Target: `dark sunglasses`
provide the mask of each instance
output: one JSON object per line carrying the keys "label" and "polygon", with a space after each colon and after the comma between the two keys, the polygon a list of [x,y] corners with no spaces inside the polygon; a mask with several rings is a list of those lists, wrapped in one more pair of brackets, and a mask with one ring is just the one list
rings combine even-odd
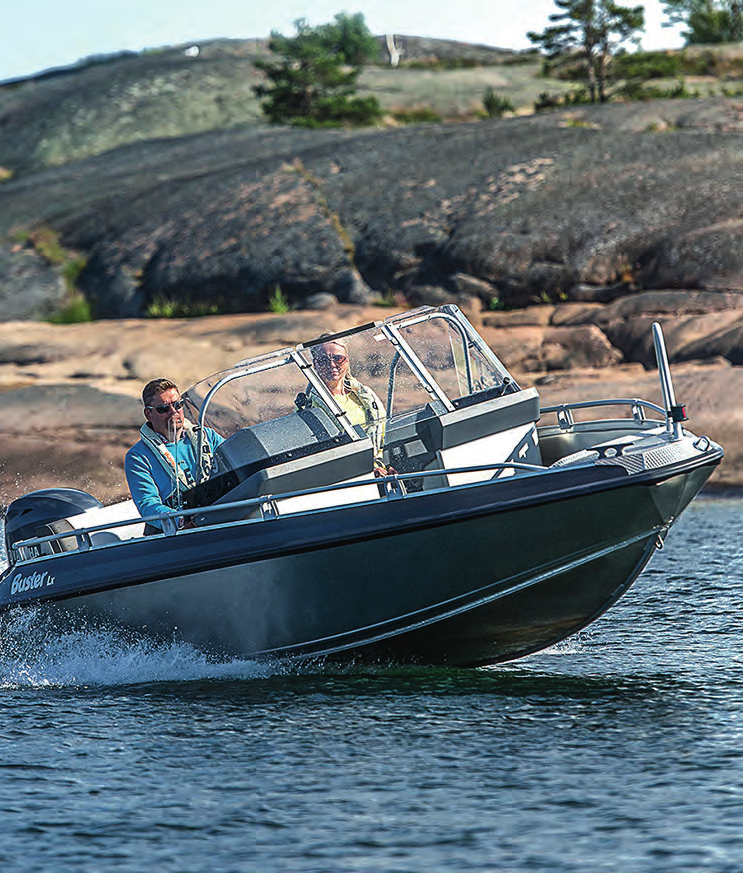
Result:
{"label": "dark sunglasses", "polygon": [[146,406],[147,409],[155,410],[159,414],[166,414],[170,409],[172,407],[174,411],[179,411],[185,405],[185,401],[181,399],[170,403],[153,406]]}
{"label": "dark sunglasses", "polygon": [[316,356],[316,361],[320,363],[332,362],[338,365],[345,363],[348,359],[348,355],[339,355],[341,354],[333,355],[322,354]]}

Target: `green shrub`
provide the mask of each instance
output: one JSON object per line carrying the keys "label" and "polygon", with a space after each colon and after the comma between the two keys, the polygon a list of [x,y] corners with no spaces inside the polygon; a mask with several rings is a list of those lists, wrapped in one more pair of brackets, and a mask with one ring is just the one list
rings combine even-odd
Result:
{"label": "green shrub", "polygon": [[190,301],[176,300],[166,297],[158,296],[153,299],[148,306],[145,314],[147,318],[163,318],[167,319],[186,318],[195,318],[219,314],[220,309],[217,304],[200,301]]}
{"label": "green shrub", "polygon": [[538,95],[537,99],[534,103],[534,108],[535,112],[539,112],[550,111],[559,108],[561,105],[561,100],[560,96],[544,91]]}
{"label": "green shrub", "polygon": [[397,110],[392,112],[392,117],[397,121],[402,124],[439,123],[442,121],[442,116],[430,107],[420,107],[407,110]]}
{"label": "green shrub", "polygon": [[551,94],[548,92],[541,92],[534,104],[534,108],[535,112],[541,112],[581,105],[590,104],[590,96],[587,90],[583,88],[576,88],[563,94]]}
{"label": "green shrub", "polygon": [[48,319],[49,322],[55,324],[70,324],[91,322],[93,318],[89,302],[84,298],[82,294],[76,293],[70,299],[66,305],[57,313]]}
{"label": "green shrub", "polygon": [[686,87],[685,81],[681,79],[669,88],[654,86],[649,86],[639,82],[628,82],[616,93],[629,100],[638,101],[644,101],[660,99],[677,99],[699,97],[699,90],[689,91]]}
{"label": "green shrub", "polygon": [[500,117],[509,112],[515,112],[515,108],[511,100],[496,93],[492,87],[488,87],[483,96],[483,106],[488,117],[493,118]]}
{"label": "green shrub", "polygon": [[395,291],[391,289],[387,289],[384,294],[383,294],[373,301],[373,305],[384,308],[391,308],[401,305]]}
{"label": "green shrub", "polygon": [[616,79],[637,79],[646,80],[662,78],[675,78],[680,74],[682,67],[682,59],[680,55],[659,52],[646,52],[624,53],[615,57],[612,66],[612,77]]}
{"label": "green shrub", "polygon": [[275,314],[285,314],[291,311],[291,306],[288,299],[279,285],[277,284],[274,288],[268,301],[268,311]]}

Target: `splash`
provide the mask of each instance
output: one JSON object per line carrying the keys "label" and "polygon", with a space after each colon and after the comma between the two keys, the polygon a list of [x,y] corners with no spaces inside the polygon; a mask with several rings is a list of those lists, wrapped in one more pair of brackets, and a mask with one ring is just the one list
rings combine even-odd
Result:
{"label": "splash", "polygon": [[80,622],[75,626],[58,627],[44,608],[27,608],[4,615],[0,621],[0,689],[20,688],[110,686],[160,682],[180,682],[209,679],[236,680],[265,678],[285,671],[282,665],[241,659],[221,660],[208,655],[189,644],[177,641],[161,642],[119,628]]}

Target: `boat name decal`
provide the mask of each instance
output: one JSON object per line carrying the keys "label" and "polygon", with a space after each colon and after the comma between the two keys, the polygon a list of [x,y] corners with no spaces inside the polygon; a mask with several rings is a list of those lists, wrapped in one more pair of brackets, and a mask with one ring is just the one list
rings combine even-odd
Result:
{"label": "boat name decal", "polygon": [[11,595],[18,593],[40,588],[41,587],[55,585],[56,578],[47,572],[36,572],[28,576],[24,576],[19,573],[12,579],[11,588]]}

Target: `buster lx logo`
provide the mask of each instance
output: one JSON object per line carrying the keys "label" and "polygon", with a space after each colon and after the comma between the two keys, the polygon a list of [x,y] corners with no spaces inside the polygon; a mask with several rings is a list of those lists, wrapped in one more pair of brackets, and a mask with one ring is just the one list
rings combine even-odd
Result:
{"label": "buster lx logo", "polygon": [[55,584],[55,577],[51,576],[47,571],[40,573],[34,573],[29,576],[24,576],[19,573],[12,579],[11,586],[11,595],[24,592],[45,586],[50,586]]}

